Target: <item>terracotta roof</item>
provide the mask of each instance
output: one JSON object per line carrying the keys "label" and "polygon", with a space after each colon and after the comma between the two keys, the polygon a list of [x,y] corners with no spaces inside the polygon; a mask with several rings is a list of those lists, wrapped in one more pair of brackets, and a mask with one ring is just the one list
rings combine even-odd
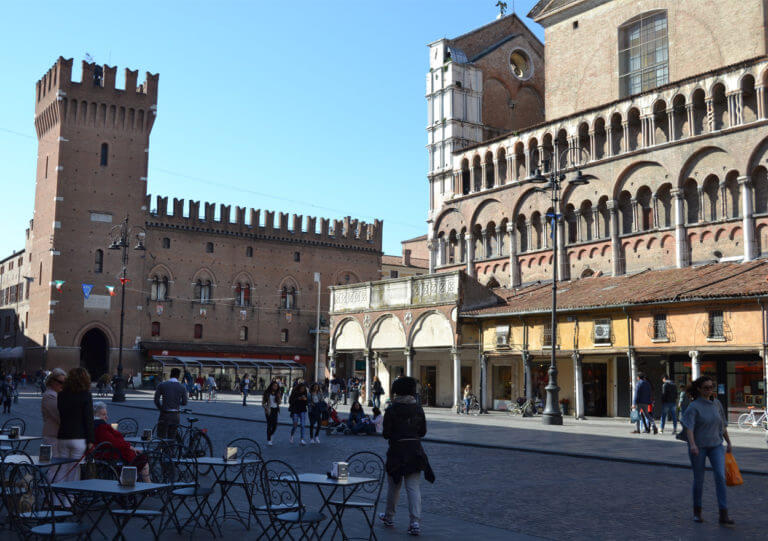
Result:
{"label": "terracotta roof", "polygon": [[[558,311],[563,311],[624,305],[632,305],[674,301],[756,296],[768,294],[768,260],[760,260],[748,263],[717,263],[694,267],[640,272],[634,275],[615,277],[609,276],[591,277],[568,282],[560,282],[558,288]],[[515,314],[551,311],[551,283],[540,283],[516,290],[500,288],[493,290],[504,301],[498,305],[482,309],[462,311],[463,316],[486,316],[496,314]]]}
{"label": "terracotta roof", "polygon": [[[382,255],[382,265],[389,265],[400,266],[404,267],[407,265],[403,265],[403,261],[402,256],[398,256]],[[428,268],[428,260],[426,259],[410,257],[411,264],[406,267],[421,268]]]}

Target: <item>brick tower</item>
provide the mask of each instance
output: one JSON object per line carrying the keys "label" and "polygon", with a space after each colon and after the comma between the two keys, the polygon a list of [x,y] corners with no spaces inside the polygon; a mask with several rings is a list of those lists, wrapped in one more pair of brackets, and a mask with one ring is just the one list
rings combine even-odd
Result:
{"label": "brick tower", "polygon": [[[48,368],[84,365],[94,378],[116,368],[119,331],[121,251],[109,249],[111,229],[128,216],[130,225],[143,225],[145,221],[149,136],[155,119],[159,76],[147,73],[144,83],[137,86],[137,71],[125,70],[125,89],[116,88],[116,68],[83,62],[81,83],[72,80],[72,60],[60,58],[36,85],[35,126],[38,139],[38,155],[34,214],[28,246],[31,270],[29,338],[40,345],[40,365]],[[139,292],[143,281],[143,253],[131,251],[127,274],[132,280],[126,291],[126,314],[141,305]],[[125,327],[124,359],[131,357],[135,336],[140,334],[127,323]],[[94,286],[86,300],[82,284]],[[106,286],[114,286],[118,296],[111,297]],[[56,286],[57,281],[65,281],[59,292]],[[130,249],[137,243],[130,238]]]}

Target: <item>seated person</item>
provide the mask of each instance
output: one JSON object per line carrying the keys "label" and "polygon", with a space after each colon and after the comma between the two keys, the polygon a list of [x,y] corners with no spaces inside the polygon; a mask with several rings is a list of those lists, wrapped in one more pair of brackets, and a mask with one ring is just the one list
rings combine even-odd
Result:
{"label": "seated person", "polygon": [[135,448],[125,441],[124,437],[118,430],[114,429],[108,421],[107,406],[103,401],[94,402],[94,433],[95,441],[94,445],[97,446],[101,443],[106,442],[110,443],[116,450],[120,456],[102,456],[96,457],[108,460],[121,460],[126,465],[137,467],[138,476],[141,481],[146,482],[150,482],[148,459],[144,453],[138,453]]}
{"label": "seated person", "polygon": [[375,431],[371,433],[383,434],[383,415],[378,407],[374,407],[372,411],[373,413],[372,424],[375,430]]}
{"label": "seated person", "polygon": [[349,417],[347,423],[348,426],[354,433],[356,429],[359,430],[359,426],[363,423],[365,416],[363,409],[361,405],[358,401],[354,401],[351,406]]}

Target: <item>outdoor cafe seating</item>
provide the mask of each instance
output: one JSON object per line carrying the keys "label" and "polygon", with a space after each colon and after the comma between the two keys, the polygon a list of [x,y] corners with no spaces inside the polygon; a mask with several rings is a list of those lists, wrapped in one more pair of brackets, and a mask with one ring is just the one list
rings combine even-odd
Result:
{"label": "outdoor cafe seating", "polygon": [[[73,537],[89,539],[154,538],[204,532],[206,536],[221,537],[248,531],[249,538],[270,539],[348,538],[347,530],[352,526],[356,537],[376,538],[373,527],[384,478],[384,464],[381,457],[371,452],[355,453],[347,458],[349,477],[333,478],[327,474],[325,465],[318,465],[319,473],[299,473],[287,461],[264,458],[260,444],[251,438],[235,438],[214,456],[198,456],[179,443],[150,438],[143,451],[147,457],[151,482],[139,482],[135,467],[126,465],[117,449],[103,442],[79,460],[47,456],[35,455],[13,447],[0,450],[0,528],[21,538],[62,538]],[[79,480],[63,480],[74,468],[79,474]],[[138,431],[138,424],[126,422],[125,429]]]}

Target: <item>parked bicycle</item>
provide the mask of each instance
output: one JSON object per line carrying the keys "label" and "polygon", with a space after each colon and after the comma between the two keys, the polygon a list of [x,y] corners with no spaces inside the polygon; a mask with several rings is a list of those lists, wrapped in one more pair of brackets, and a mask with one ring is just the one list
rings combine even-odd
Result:
{"label": "parked bicycle", "polygon": [[[209,436],[207,434],[207,429],[198,428],[194,425],[199,421],[194,417],[186,417],[187,425],[180,425],[177,430],[176,438],[177,442],[181,447],[181,453],[183,458],[190,458],[194,457],[198,458],[206,456],[213,456],[213,446]],[[190,414],[192,410],[184,409],[180,412],[185,414]]]}
{"label": "parked bicycle", "polygon": [[538,412],[536,404],[531,400],[526,400],[522,402],[515,401],[510,403],[507,407],[507,413],[512,416],[521,415],[525,416],[528,415],[532,415]]}
{"label": "parked bicycle", "polygon": [[464,414],[476,416],[480,414],[481,408],[478,400],[475,395],[470,395],[469,399],[470,401],[468,409],[464,401],[459,404],[457,410],[457,414]]}
{"label": "parked bicycle", "polygon": [[738,425],[740,429],[749,430],[753,428],[757,428],[758,426],[765,430],[768,430],[768,416],[766,415],[766,411],[755,410],[755,406],[748,406],[748,412],[739,416],[738,421]]}

